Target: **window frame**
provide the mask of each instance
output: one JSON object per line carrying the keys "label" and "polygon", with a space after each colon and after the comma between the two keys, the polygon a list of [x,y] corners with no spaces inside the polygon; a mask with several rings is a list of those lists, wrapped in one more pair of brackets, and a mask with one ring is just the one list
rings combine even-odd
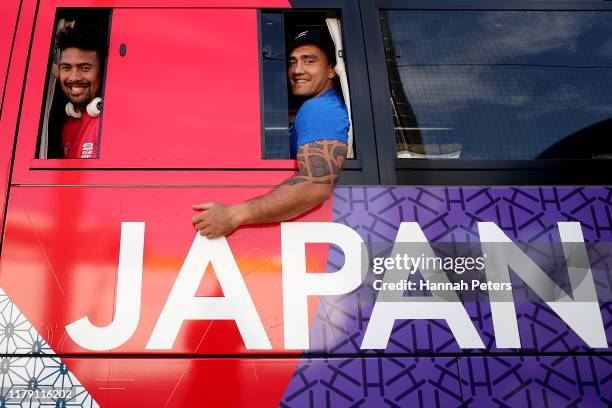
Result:
{"label": "window frame", "polygon": [[[539,185],[543,184],[566,185],[593,185],[612,184],[612,160],[583,160],[569,159],[565,160],[545,159],[523,160],[503,160],[403,159],[397,158],[392,110],[389,103],[373,103],[373,109],[381,184],[442,185]],[[369,82],[373,101],[387,101],[391,99],[379,14],[380,10],[460,10],[521,11],[612,11],[612,3],[599,0],[567,1],[540,0],[389,0],[360,0],[364,34],[368,59]]]}
{"label": "window frame", "polygon": [[[378,167],[374,134],[370,89],[367,84],[368,76],[366,69],[366,59],[361,22],[360,10],[357,2],[349,0],[291,0],[292,8],[262,8],[258,10],[260,28],[259,33],[260,65],[260,83],[265,86],[263,79],[263,49],[261,27],[261,10],[270,11],[288,12],[311,11],[324,11],[339,10],[342,28],[344,52],[346,57],[346,70],[348,74],[351,99],[352,122],[355,152],[355,159],[346,159],[339,185],[379,185]],[[265,136],[264,109],[264,93],[262,88],[260,93],[261,99],[261,122],[262,156]],[[269,162],[276,159],[264,159]]]}
{"label": "window frame", "polygon": [[[176,160],[151,160],[147,163],[137,160],[81,159],[37,159],[36,155],[46,90],[45,85],[48,72],[48,64],[58,8],[110,8],[109,36],[112,31],[112,10],[126,8],[149,9],[172,8],[203,8],[250,9],[259,14],[262,9],[292,10],[297,9],[338,9],[347,22],[342,28],[352,40],[344,44],[351,59],[355,58],[354,69],[348,68],[353,82],[361,86],[351,86],[352,99],[365,101],[355,105],[352,110],[361,117],[356,126],[363,137],[356,140],[366,157],[347,161],[340,184],[378,184],[378,170],[374,145],[372,116],[365,64],[365,52],[358,4],[349,0],[316,1],[291,1],[291,9],[277,0],[260,0],[241,4],[223,1],[198,0],[194,1],[164,2],[129,0],[101,0],[93,6],[76,4],[71,0],[42,0],[38,5],[30,39],[28,59],[28,72],[20,102],[20,114],[12,168],[11,183],[15,185],[120,185],[133,186],[140,185],[223,186],[228,185],[271,186],[280,184],[297,170],[296,160],[252,160],[227,159],[207,161],[183,160],[178,165]],[[259,61],[260,71],[262,58],[260,53]]]}
{"label": "window frame", "polygon": [[[56,50],[55,41],[55,35],[52,35],[51,42],[49,46],[49,51],[48,64],[46,73],[45,84],[43,92],[43,98],[41,105],[40,120],[38,130],[39,133],[36,145],[36,154],[33,161],[30,162],[33,168],[45,167],[41,160],[54,160],[58,158],[40,158],[41,155],[43,134],[43,124],[46,106],[52,101],[47,100],[47,92],[50,86],[50,74],[54,64],[52,52]],[[79,9],[99,11],[101,15],[100,10],[106,10],[107,16],[106,38],[105,41],[107,45],[110,39],[110,31],[112,23],[112,8],[100,8],[94,7],[86,8],[84,7]],[[101,69],[102,73],[101,80],[101,96],[105,96],[106,80],[106,74],[108,62],[108,53],[101,62]],[[55,9],[53,33],[57,30],[59,8]],[[46,151],[43,154],[47,156],[49,153],[49,142],[47,133]],[[60,86],[56,86],[55,93],[62,92]],[[64,10],[73,8],[65,7]],[[99,146],[100,140],[97,141]],[[52,163],[51,167],[55,167]],[[68,159],[60,159],[63,160],[70,160]],[[95,157],[94,160],[99,158]]]}

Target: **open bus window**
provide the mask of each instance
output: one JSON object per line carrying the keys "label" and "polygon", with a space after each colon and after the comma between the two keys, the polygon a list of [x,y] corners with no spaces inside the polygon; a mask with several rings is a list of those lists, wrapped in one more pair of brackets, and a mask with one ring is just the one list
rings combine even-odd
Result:
{"label": "open bus window", "polygon": [[[350,100],[349,85],[344,58],[340,13],[333,11],[266,11],[261,13],[261,42],[263,81],[263,119],[264,127],[262,145],[262,156],[266,159],[291,159],[290,128],[304,99],[293,95],[291,91],[287,76],[287,48],[294,37],[305,31],[315,29],[328,31],[336,49],[336,77],[334,81],[334,87],[338,93],[343,98],[350,117]],[[347,158],[354,158],[352,128],[350,128],[348,138],[349,146]]]}
{"label": "open bus window", "polygon": [[41,159],[54,158],[99,158],[99,134],[101,118],[104,75],[106,60],[110,11],[103,9],[58,9],[54,29],[54,35],[50,54],[45,96],[45,100],[40,129],[37,157]]}
{"label": "open bus window", "polygon": [[572,159],[608,159],[612,158],[612,41],[612,12],[580,11],[566,11],[388,10],[380,13],[388,73],[398,158],[489,160]]}

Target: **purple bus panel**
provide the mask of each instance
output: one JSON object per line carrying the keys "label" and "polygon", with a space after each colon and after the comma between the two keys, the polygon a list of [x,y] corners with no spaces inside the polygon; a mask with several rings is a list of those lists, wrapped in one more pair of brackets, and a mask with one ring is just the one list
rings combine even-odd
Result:
{"label": "purple bus panel", "polygon": [[[608,348],[592,348],[556,313],[535,295],[529,285],[511,273],[513,291],[518,300],[515,304],[521,348],[497,348],[490,306],[488,299],[464,301],[464,306],[485,348],[461,348],[445,320],[396,320],[385,350],[370,350],[360,348],[378,295],[371,285],[371,269],[359,289],[345,295],[322,297],[310,331],[310,349],[298,367],[283,400],[289,406],[459,406],[463,404],[477,406],[609,406],[612,396],[612,358],[609,354],[612,335],[611,273],[612,213],[612,188],[532,187],[518,188],[350,187],[336,189],[334,200],[334,222],[345,224],[359,233],[372,257],[387,245],[389,250],[393,245],[401,222],[417,222],[432,247],[442,243],[479,243],[477,222],[493,222],[515,243],[532,245],[525,253],[540,266],[549,262],[551,255],[540,249],[561,243],[557,222],[579,222],[585,243],[607,341]],[[343,263],[342,251],[331,248],[327,272],[337,271]],[[556,272],[548,276],[564,290],[572,294],[567,275]],[[319,359],[316,353],[338,355],[338,359]]]}

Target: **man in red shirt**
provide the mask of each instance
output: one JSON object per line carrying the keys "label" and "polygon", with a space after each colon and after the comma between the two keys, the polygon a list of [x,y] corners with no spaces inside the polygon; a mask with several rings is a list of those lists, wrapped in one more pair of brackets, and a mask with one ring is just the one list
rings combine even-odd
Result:
{"label": "man in red shirt", "polygon": [[59,77],[61,88],[70,101],[66,107],[66,112],[69,117],[62,130],[62,145],[65,159],[98,158],[99,130],[99,124],[101,104],[101,69],[102,51],[99,32],[85,27],[81,28],[75,27],[66,29],[59,33],[56,40],[57,46],[60,50]]}

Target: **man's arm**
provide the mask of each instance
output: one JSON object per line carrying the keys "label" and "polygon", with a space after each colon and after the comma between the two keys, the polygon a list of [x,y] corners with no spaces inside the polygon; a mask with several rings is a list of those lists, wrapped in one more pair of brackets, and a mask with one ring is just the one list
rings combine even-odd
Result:
{"label": "man's arm", "polygon": [[192,218],[192,222],[201,235],[213,238],[231,233],[239,226],[244,225],[272,223],[292,219],[306,212],[331,197],[334,188],[341,174],[347,152],[347,143],[335,140],[322,140],[302,145],[297,152],[298,172],[272,191],[262,196],[231,206],[227,206],[212,202],[193,205],[194,210],[204,210]]}

